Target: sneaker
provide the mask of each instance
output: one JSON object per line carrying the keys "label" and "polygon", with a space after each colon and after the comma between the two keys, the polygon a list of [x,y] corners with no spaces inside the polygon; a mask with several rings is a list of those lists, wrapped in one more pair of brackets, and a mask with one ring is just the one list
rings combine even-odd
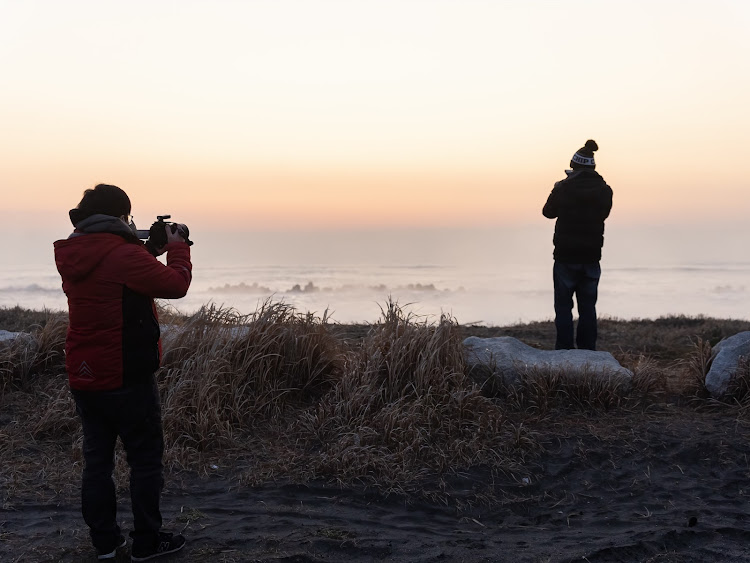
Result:
{"label": "sneaker", "polygon": [[145,548],[140,548],[134,543],[131,555],[131,561],[135,562],[146,561],[158,557],[170,554],[178,551],[184,547],[186,539],[180,534],[174,535],[171,533],[160,532],[158,543]]}
{"label": "sneaker", "polygon": [[124,536],[120,535],[118,543],[111,551],[105,552],[98,551],[98,560],[106,560],[115,558],[117,549],[125,547],[128,544]]}

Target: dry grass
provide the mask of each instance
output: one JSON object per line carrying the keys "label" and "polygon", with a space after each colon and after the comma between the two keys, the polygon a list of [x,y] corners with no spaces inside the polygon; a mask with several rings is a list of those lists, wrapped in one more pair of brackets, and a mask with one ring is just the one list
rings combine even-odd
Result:
{"label": "dry grass", "polygon": [[496,391],[507,406],[515,412],[522,412],[530,416],[544,416],[560,410],[583,413],[591,413],[604,412],[622,405],[630,396],[631,382],[624,378],[616,377],[603,377],[600,373],[584,371],[579,373],[570,373],[557,368],[528,369],[518,384],[504,386]]}
{"label": "dry grass", "polygon": [[[451,478],[476,470],[490,476],[511,475],[541,454],[551,421],[605,419],[614,413],[645,412],[654,406],[679,403],[695,409],[710,405],[703,383],[712,345],[718,339],[748,328],[739,321],[674,317],[652,321],[602,321],[601,341],[634,375],[631,385],[586,374],[574,377],[560,370],[530,371],[519,386],[505,388],[500,398],[487,398],[467,375],[462,342],[466,336],[514,335],[533,345],[549,347],[555,336],[552,322],[501,328],[460,326],[454,318],[427,319],[415,317],[389,301],[380,320],[371,326],[333,326],[326,317],[299,314],[290,304],[265,302],[250,316],[212,305],[187,318],[162,307],[161,319],[170,323],[163,336],[163,365],[158,375],[162,398],[167,470],[206,470],[207,460],[226,468],[237,463],[232,475],[251,485],[276,480],[299,482],[318,479],[449,500]],[[0,328],[28,331],[31,336],[0,348],[0,457],[17,461],[0,465],[0,484],[3,506],[12,503],[17,491],[57,494],[75,489],[81,465],[80,426],[66,385],[63,350],[67,319],[65,314],[16,310],[0,310]],[[750,419],[750,368],[743,366],[733,381],[735,402],[724,406],[739,418]],[[125,483],[126,465],[118,457],[117,480]],[[37,490],[41,476],[46,488]]]}
{"label": "dry grass", "polygon": [[750,359],[742,358],[739,363],[737,370],[731,378],[729,382],[727,393],[729,399],[738,409],[737,418],[745,422],[750,421]]}
{"label": "dry grass", "polygon": [[427,476],[448,474],[459,469],[481,464],[508,470],[515,464],[510,453],[515,447],[513,439],[514,430],[498,405],[482,395],[466,376],[462,342],[453,319],[444,316],[434,325],[407,315],[394,303],[389,303],[380,323],[374,326],[360,348],[349,354],[341,377],[333,388],[318,404],[304,412],[291,429],[299,449],[294,464],[297,473],[304,479],[333,478],[345,483],[358,482],[400,492],[422,489]]}
{"label": "dry grass", "polygon": [[47,322],[52,318],[59,317],[67,318],[67,313],[52,312],[46,309],[41,311],[31,310],[17,306],[10,308],[0,307],[0,330],[6,330],[12,332],[17,332],[24,331],[28,332],[44,327]]}
{"label": "dry grass", "polygon": [[[35,315],[15,308],[2,310],[6,314],[0,314],[0,319],[7,318],[13,332],[18,332],[25,328],[28,334],[7,342],[0,342],[0,400],[8,388],[28,388],[34,377],[56,370],[64,363],[64,347],[67,328],[67,314],[45,312]],[[27,327],[19,326],[20,318],[34,323]]]}
{"label": "dry grass", "polygon": [[684,368],[685,372],[683,393],[691,395],[695,397],[706,398],[708,393],[705,387],[705,379],[710,367],[712,348],[710,342],[700,337],[696,337],[693,341],[693,348],[684,360],[677,363]]}
{"label": "dry grass", "polygon": [[226,308],[206,307],[180,325],[171,327],[164,336],[164,360],[159,376],[162,393],[164,428],[169,442],[186,452],[220,448],[234,448],[241,437],[263,420],[282,417],[289,407],[309,404],[331,387],[341,370],[343,362],[338,343],[326,328],[327,320],[297,313],[289,304],[265,302],[253,315],[244,316]]}

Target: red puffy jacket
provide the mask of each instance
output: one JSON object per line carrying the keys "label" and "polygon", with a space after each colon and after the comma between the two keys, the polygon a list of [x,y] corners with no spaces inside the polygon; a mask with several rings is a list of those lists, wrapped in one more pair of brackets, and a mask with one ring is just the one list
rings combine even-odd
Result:
{"label": "red puffy jacket", "polygon": [[122,236],[107,232],[83,234],[78,232],[71,238],[54,242],[55,259],[69,307],[69,325],[66,342],[66,368],[71,388],[79,390],[112,390],[140,381],[147,381],[159,367],[161,356],[159,323],[153,298],[180,298],[186,294],[192,278],[189,245],[181,242],[167,244],[167,266],[149,253],[140,241],[128,240]]}

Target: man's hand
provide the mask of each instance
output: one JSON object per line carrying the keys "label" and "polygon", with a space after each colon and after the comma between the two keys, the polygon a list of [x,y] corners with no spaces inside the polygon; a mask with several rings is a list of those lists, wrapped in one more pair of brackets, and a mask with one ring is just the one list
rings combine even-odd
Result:
{"label": "man's hand", "polygon": [[186,242],[185,238],[182,233],[188,232],[187,227],[183,224],[172,224],[167,226],[166,230],[167,240],[167,244],[174,242]]}
{"label": "man's hand", "polygon": [[[178,242],[187,242],[192,245],[192,242],[186,239],[185,234],[189,232],[184,224],[174,224],[170,223],[166,225],[155,223],[152,230],[158,225],[163,228],[163,231],[154,233],[153,232],[146,244],[146,247],[153,256],[160,256],[166,252],[166,247],[169,243]],[[166,241],[159,247],[155,246],[155,241],[163,242],[166,237]]]}

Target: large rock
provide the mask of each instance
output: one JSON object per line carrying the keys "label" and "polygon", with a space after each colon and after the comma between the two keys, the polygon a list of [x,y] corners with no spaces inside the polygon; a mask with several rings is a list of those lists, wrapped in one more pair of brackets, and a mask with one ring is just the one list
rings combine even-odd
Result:
{"label": "large rock", "polygon": [[705,385],[707,389],[714,398],[721,398],[726,395],[731,378],[736,373],[741,360],[750,360],[750,331],[744,331],[722,340],[712,348],[710,368],[705,379]]}
{"label": "large rock", "polygon": [[610,353],[606,352],[583,350],[541,350],[533,348],[512,337],[481,338],[477,337],[469,337],[463,341],[467,352],[466,358],[470,376],[485,389],[491,392],[499,386],[507,386],[519,383],[525,374],[530,371],[555,369],[563,371],[567,374],[595,374],[599,377],[608,379],[617,378],[622,383],[629,385],[632,378],[632,372],[622,367]]}

